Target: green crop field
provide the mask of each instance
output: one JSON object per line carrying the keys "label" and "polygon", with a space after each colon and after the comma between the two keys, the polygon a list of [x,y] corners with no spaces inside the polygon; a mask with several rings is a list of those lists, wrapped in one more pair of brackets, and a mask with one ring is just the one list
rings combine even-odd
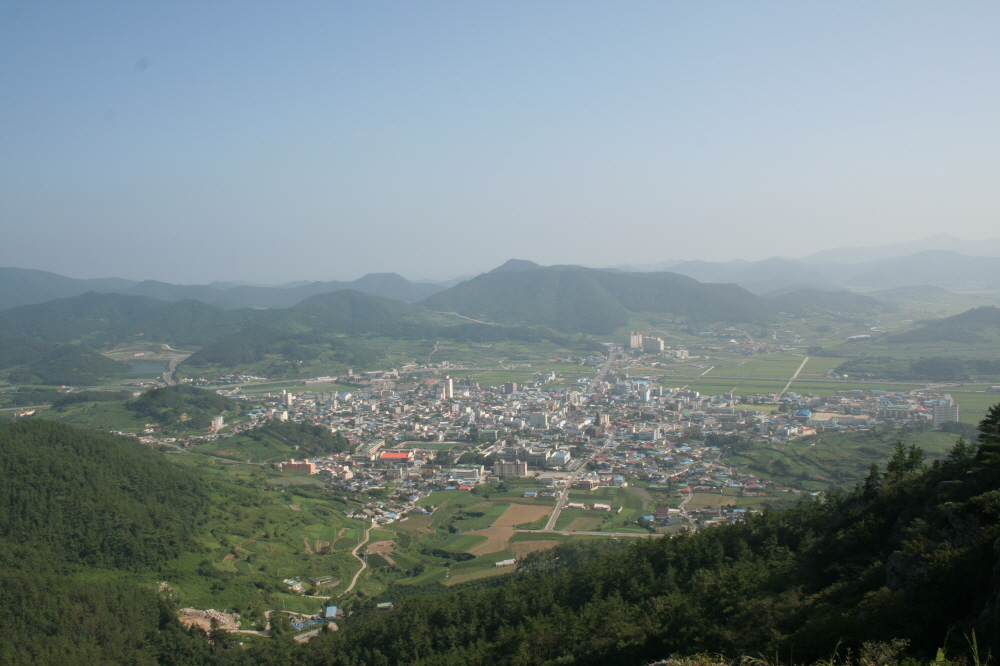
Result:
{"label": "green crop field", "polygon": [[1000,393],[992,392],[967,392],[951,391],[952,398],[959,404],[960,410],[959,418],[961,422],[975,424],[985,418],[987,410],[1000,403]]}
{"label": "green crop field", "polygon": [[39,417],[77,426],[107,431],[112,430],[134,433],[141,433],[145,427],[146,420],[135,413],[126,409],[123,402],[107,402],[79,403],[60,409],[49,409],[39,412]]}
{"label": "green crop field", "polygon": [[460,534],[462,535],[453,535],[435,544],[438,549],[454,552],[466,552],[478,545],[487,541],[486,537],[475,535]]}

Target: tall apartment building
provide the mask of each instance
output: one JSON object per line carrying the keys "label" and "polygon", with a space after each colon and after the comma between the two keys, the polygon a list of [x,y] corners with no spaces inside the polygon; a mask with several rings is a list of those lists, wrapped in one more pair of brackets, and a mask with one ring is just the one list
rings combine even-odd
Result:
{"label": "tall apartment building", "polygon": [[454,399],[454,380],[449,376],[447,374],[441,382],[442,396],[443,399]]}
{"label": "tall apartment building", "polygon": [[651,337],[643,336],[641,345],[644,352],[647,353],[663,353],[665,346],[664,341],[658,337]]}
{"label": "tall apartment building", "polygon": [[643,337],[642,333],[636,332],[630,332],[629,337],[629,349],[641,349],[643,346]]}
{"label": "tall apartment building", "polygon": [[958,421],[960,413],[958,404],[952,399],[951,395],[945,395],[944,398],[937,401],[933,408],[933,427],[938,428],[941,424],[952,421]]}
{"label": "tall apartment building", "polygon": [[518,392],[518,384],[515,382],[506,382],[503,387],[503,394],[512,394]]}
{"label": "tall apartment building", "polygon": [[512,461],[496,461],[493,466],[493,474],[497,476],[509,476],[522,477],[527,476],[528,468],[527,463],[517,460]]}

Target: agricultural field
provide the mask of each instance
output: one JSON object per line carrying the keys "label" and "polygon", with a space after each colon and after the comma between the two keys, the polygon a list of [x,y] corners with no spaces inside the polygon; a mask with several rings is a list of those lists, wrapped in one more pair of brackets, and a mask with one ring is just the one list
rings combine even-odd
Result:
{"label": "agricultural field", "polygon": [[123,400],[119,402],[102,402],[78,403],[59,409],[49,409],[39,412],[38,417],[44,418],[75,426],[107,431],[118,431],[128,433],[142,433],[146,428],[146,419],[125,408]]}
{"label": "agricultural field", "polygon": [[[507,493],[490,492],[479,496],[465,490],[440,490],[419,501],[419,505],[434,509],[430,515],[413,515],[372,532],[371,539],[378,539],[377,555],[380,566],[362,591],[387,592],[393,584],[408,587],[428,585],[452,586],[484,578],[509,574],[515,569],[511,566],[496,567],[494,563],[509,559],[520,559],[532,552],[553,547],[569,536],[558,534],[518,532],[519,529],[541,529],[553,510],[554,498],[524,499],[522,488],[509,488]],[[646,492],[640,489],[622,494],[618,501],[641,507],[645,501],[635,493]],[[616,493],[596,492],[597,500],[617,497]],[[608,512],[602,512],[600,523],[612,524]],[[388,567],[382,565],[382,559],[389,563]]]}
{"label": "agricultural field", "polygon": [[264,433],[256,432],[254,437],[242,434],[227,438],[192,446],[190,450],[194,452],[238,460],[250,463],[273,463],[287,460],[297,456],[295,447]]}
{"label": "agricultural field", "polygon": [[[343,510],[349,507],[312,483],[279,483],[289,478],[270,470],[248,465],[218,465],[200,455],[189,453],[171,454],[180,463],[194,466],[236,482],[270,488],[265,494],[270,503],[265,506],[216,505],[210,521],[200,529],[197,539],[204,552],[186,554],[157,573],[158,579],[167,583],[180,604],[197,608],[233,608],[245,618],[245,624],[263,626],[263,610],[274,608],[307,613],[316,613],[328,596],[336,596],[344,581],[349,581],[361,564],[349,551],[363,538],[366,524],[344,517]],[[305,594],[297,593],[282,582],[286,578],[300,581]],[[318,580],[317,585],[308,581],[309,576]]]}
{"label": "agricultural field", "polygon": [[1000,393],[987,391],[964,391],[960,389],[947,389],[960,408],[959,420],[964,423],[977,424],[984,418],[988,409],[1000,403]]}
{"label": "agricultural field", "polygon": [[945,455],[957,439],[955,435],[938,431],[921,431],[884,430],[876,432],[849,434],[824,433],[794,440],[785,444],[755,443],[742,445],[727,458],[727,462],[741,471],[753,473],[764,479],[772,480],[778,486],[794,485],[809,491],[828,491],[834,488],[849,488],[863,480],[872,462],[881,462],[889,458],[898,441],[907,446],[913,444],[923,449],[927,460]]}

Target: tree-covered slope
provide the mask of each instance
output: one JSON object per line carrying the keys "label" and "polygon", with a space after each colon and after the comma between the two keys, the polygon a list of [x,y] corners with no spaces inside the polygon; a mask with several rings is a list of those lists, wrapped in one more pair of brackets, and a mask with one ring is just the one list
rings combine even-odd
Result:
{"label": "tree-covered slope", "polygon": [[146,569],[180,553],[187,545],[199,515],[206,511],[208,500],[195,476],[171,464],[161,455],[131,441],[48,421],[32,419],[0,427],[0,539],[5,561],[10,554],[41,550],[52,561],[97,567],[136,570]]}
{"label": "tree-covered slope", "polygon": [[774,297],[773,301],[776,306],[782,310],[800,316],[816,313],[847,314],[875,314],[883,312],[889,308],[886,304],[872,297],[847,291],[826,291],[811,289],[806,289],[787,293]]}
{"label": "tree-covered slope", "polygon": [[734,285],[704,284],[687,277],[671,273],[623,273],[572,266],[539,267],[520,265],[513,267],[504,266],[433,295],[420,303],[431,310],[453,312],[500,322],[517,322],[551,327],[559,331],[606,334],[627,324],[630,312],[647,312],[669,313],[701,322],[728,321],[751,321],[764,318],[775,311],[770,302]]}
{"label": "tree-covered slope", "polygon": [[139,415],[143,418],[168,427],[182,425],[184,429],[193,430],[205,429],[210,426],[212,418],[221,415],[228,415],[239,411],[239,404],[214,392],[187,385],[177,385],[149,390],[138,397],[125,403],[125,408]]}
{"label": "tree-covered slope", "polygon": [[982,306],[947,318],[925,322],[923,326],[914,330],[889,336],[886,341],[893,343],[945,342],[976,343],[1000,339],[1000,309],[995,306]]}
{"label": "tree-covered slope", "polygon": [[0,373],[13,383],[60,385],[91,385],[124,375],[130,369],[128,365],[110,359],[88,348],[77,345],[59,344],[22,336],[12,336],[0,334]]}
{"label": "tree-covered slope", "polygon": [[177,345],[204,345],[235,333],[261,317],[259,311],[249,310],[227,311],[195,301],[166,302],[143,296],[125,296],[114,294],[87,293],[82,295],[35,305],[22,306],[0,313],[0,333],[32,337],[54,342],[78,342],[97,348],[141,340],[154,340]]}
{"label": "tree-covered slope", "polygon": [[[347,524],[340,511],[345,507],[320,490],[264,491],[257,485],[236,481],[224,473],[180,464],[134,440],[39,420],[28,420],[0,427],[0,608],[0,664],[288,664],[289,649],[280,638],[253,649],[239,647],[255,637],[185,631],[177,621],[177,602],[188,603],[193,595],[202,601],[197,607],[235,610],[245,618],[263,622],[263,609],[281,608],[282,571],[266,572],[261,561],[250,574],[232,567],[232,552],[245,559],[249,540],[263,537],[267,542],[264,552],[298,566],[305,575],[345,575],[355,566],[349,554],[303,554],[302,528],[319,529],[318,520],[334,531]],[[294,511],[287,504],[293,493],[299,505]]]}

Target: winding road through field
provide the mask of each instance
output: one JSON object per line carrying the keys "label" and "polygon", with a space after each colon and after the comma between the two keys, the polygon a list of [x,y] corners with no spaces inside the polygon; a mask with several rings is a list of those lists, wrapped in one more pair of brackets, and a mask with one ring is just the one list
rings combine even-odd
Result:
{"label": "winding road through field", "polygon": [[362,566],[354,576],[349,586],[342,592],[338,596],[338,598],[343,596],[352,590],[362,572],[367,569],[367,564],[364,558],[358,555],[358,550],[367,543],[370,535],[370,531],[374,526],[374,522],[372,527],[366,528],[364,538],[351,552],[361,563]]}

